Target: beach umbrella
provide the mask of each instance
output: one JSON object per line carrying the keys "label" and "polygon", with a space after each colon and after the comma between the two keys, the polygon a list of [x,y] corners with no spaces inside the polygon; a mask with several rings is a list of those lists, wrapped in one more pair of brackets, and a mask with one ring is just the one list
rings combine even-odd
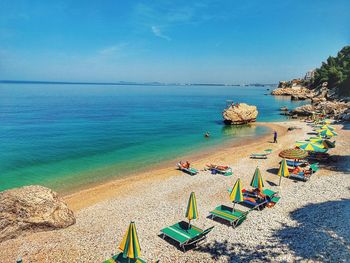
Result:
{"label": "beach umbrella", "polygon": [[128,229],[125,234],[123,239],[119,246],[119,247],[123,252],[123,256],[124,258],[133,259],[137,259],[140,255],[140,246],[136,230],[135,222],[131,222]]}
{"label": "beach umbrella", "polygon": [[289,176],[289,172],[286,160],[284,159],[283,159],[280,164],[279,170],[278,172],[278,176],[280,176],[279,185],[281,184],[281,178],[283,177],[287,177]]}
{"label": "beach umbrella", "polygon": [[261,192],[264,186],[264,184],[262,176],[259,168],[257,167],[254,173],[252,180],[250,184],[252,187],[257,188],[258,188]]}
{"label": "beach umbrella", "polygon": [[243,201],[242,186],[241,184],[241,180],[242,179],[238,178],[232,189],[231,193],[230,194],[230,199],[232,203],[233,201],[233,209],[235,204]]}
{"label": "beach umbrella", "polygon": [[298,144],[298,143],[296,144],[299,148],[304,150],[307,151],[321,152],[323,153],[327,151],[328,150],[323,148],[325,147],[323,145],[310,142],[307,142],[303,144]]}
{"label": "beach umbrella", "polygon": [[197,219],[198,217],[198,211],[197,206],[196,197],[194,192],[192,192],[189,199],[187,208],[186,213],[186,217],[188,218],[189,222],[189,228],[190,226],[190,221],[193,219]]}
{"label": "beach umbrella", "polygon": [[335,148],[335,142],[336,141],[332,142],[326,139],[324,139],[321,137],[317,138],[310,138],[310,141],[314,143],[321,144],[324,148],[328,149],[331,148]]}
{"label": "beach umbrella", "polygon": [[324,125],[320,128],[323,130],[325,129],[329,129],[329,130],[333,131],[336,129],[332,126],[328,125]]}
{"label": "beach umbrella", "polygon": [[301,149],[297,149],[293,148],[295,149],[287,149],[280,152],[279,155],[281,158],[292,159],[303,159],[307,157],[308,155],[308,154],[305,150]]}
{"label": "beach umbrella", "polygon": [[328,129],[323,129],[325,130],[318,130],[319,135],[323,137],[330,137],[337,136],[337,133],[334,131],[332,131]]}

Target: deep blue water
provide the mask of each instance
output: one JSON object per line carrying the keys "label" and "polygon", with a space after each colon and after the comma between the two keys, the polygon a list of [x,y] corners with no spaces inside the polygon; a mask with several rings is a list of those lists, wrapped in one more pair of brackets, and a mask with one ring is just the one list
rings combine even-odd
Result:
{"label": "deep blue water", "polygon": [[[160,162],[189,154],[204,148],[209,148],[230,139],[241,140],[270,132],[266,127],[227,127],[223,125],[221,113],[228,99],[239,102],[257,105],[259,112],[258,121],[277,121],[285,118],[279,114],[279,108],[284,105],[294,108],[303,102],[291,102],[289,98],[281,98],[263,95],[268,92],[264,87],[183,86],[125,86],[79,85],[21,84],[0,84],[0,190],[30,184],[42,184],[59,190],[107,179],[111,177],[129,173]],[[203,135],[208,130],[212,135],[210,139],[205,139]]]}

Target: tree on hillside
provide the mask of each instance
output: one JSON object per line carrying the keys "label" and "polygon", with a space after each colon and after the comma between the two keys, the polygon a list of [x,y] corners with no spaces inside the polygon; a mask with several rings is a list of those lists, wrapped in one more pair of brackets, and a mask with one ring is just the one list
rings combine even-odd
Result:
{"label": "tree on hillside", "polygon": [[323,82],[328,82],[328,89],[337,89],[339,94],[348,96],[350,93],[350,46],[346,46],[339,51],[336,57],[331,57],[333,56],[328,57],[327,61],[322,63],[320,68],[316,69],[314,78],[311,84],[311,88],[317,88],[321,86]]}

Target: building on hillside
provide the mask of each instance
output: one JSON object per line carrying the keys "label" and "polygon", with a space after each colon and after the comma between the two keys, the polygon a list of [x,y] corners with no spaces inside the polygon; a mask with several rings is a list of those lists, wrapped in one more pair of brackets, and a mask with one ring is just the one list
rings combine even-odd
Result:
{"label": "building on hillside", "polygon": [[304,80],[308,81],[314,78],[315,74],[315,70],[311,70],[307,72],[304,77]]}

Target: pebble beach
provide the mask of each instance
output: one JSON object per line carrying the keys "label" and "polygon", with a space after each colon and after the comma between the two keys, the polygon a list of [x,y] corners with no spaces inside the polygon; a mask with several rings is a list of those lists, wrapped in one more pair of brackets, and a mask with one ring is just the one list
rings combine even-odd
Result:
{"label": "pebble beach", "polygon": [[[193,167],[200,169],[199,175],[191,176],[175,169],[175,164],[157,168],[129,177],[94,186],[65,196],[65,201],[74,210],[77,222],[73,226],[59,230],[35,233],[0,243],[0,254],[1,262],[13,262],[20,257],[25,262],[102,262],[118,252],[118,246],[130,222],[135,221],[141,247],[141,257],[149,262],[228,262],[350,262],[350,130],[341,124],[333,126],[337,128],[336,148],[330,150],[331,159],[329,163],[321,165],[321,169],[307,182],[296,181],[286,178],[282,178],[281,186],[278,186],[279,178],[277,174],[280,150],[294,146],[295,141],[308,138],[313,129],[305,123],[300,121],[263,123],[279,133],[278,144],[271,143],[272,136],[260,138],[245,145],[225,146],[215,151],[192,156]],[[237,178],[241,178],[243,187],[248,188],[256,166],[259,167],[265,182],[265,187],[279,192],[281,199],[274,207],[250,212],[246,221],[236,228],[208,218],[209,212],[221,204],[230,205],[227,188],[232,187]],[[196,192],[199,218],[192,223],[202,228],[214,227],[207,240],[196,247],[184,252],[168,240],[163,240],[159,235],[161,229],[186,219],[185,214],[188,198],[191,192]],[[203,169],[207,163],[227,164],[233,168],[233,175],[227,177],[217,174],[213,174]],[[266,160],[249,159],[249,154],[262,152],[265,148],[273,150]],[[287,127],[296,127],[291,131],[287,131]]]}

